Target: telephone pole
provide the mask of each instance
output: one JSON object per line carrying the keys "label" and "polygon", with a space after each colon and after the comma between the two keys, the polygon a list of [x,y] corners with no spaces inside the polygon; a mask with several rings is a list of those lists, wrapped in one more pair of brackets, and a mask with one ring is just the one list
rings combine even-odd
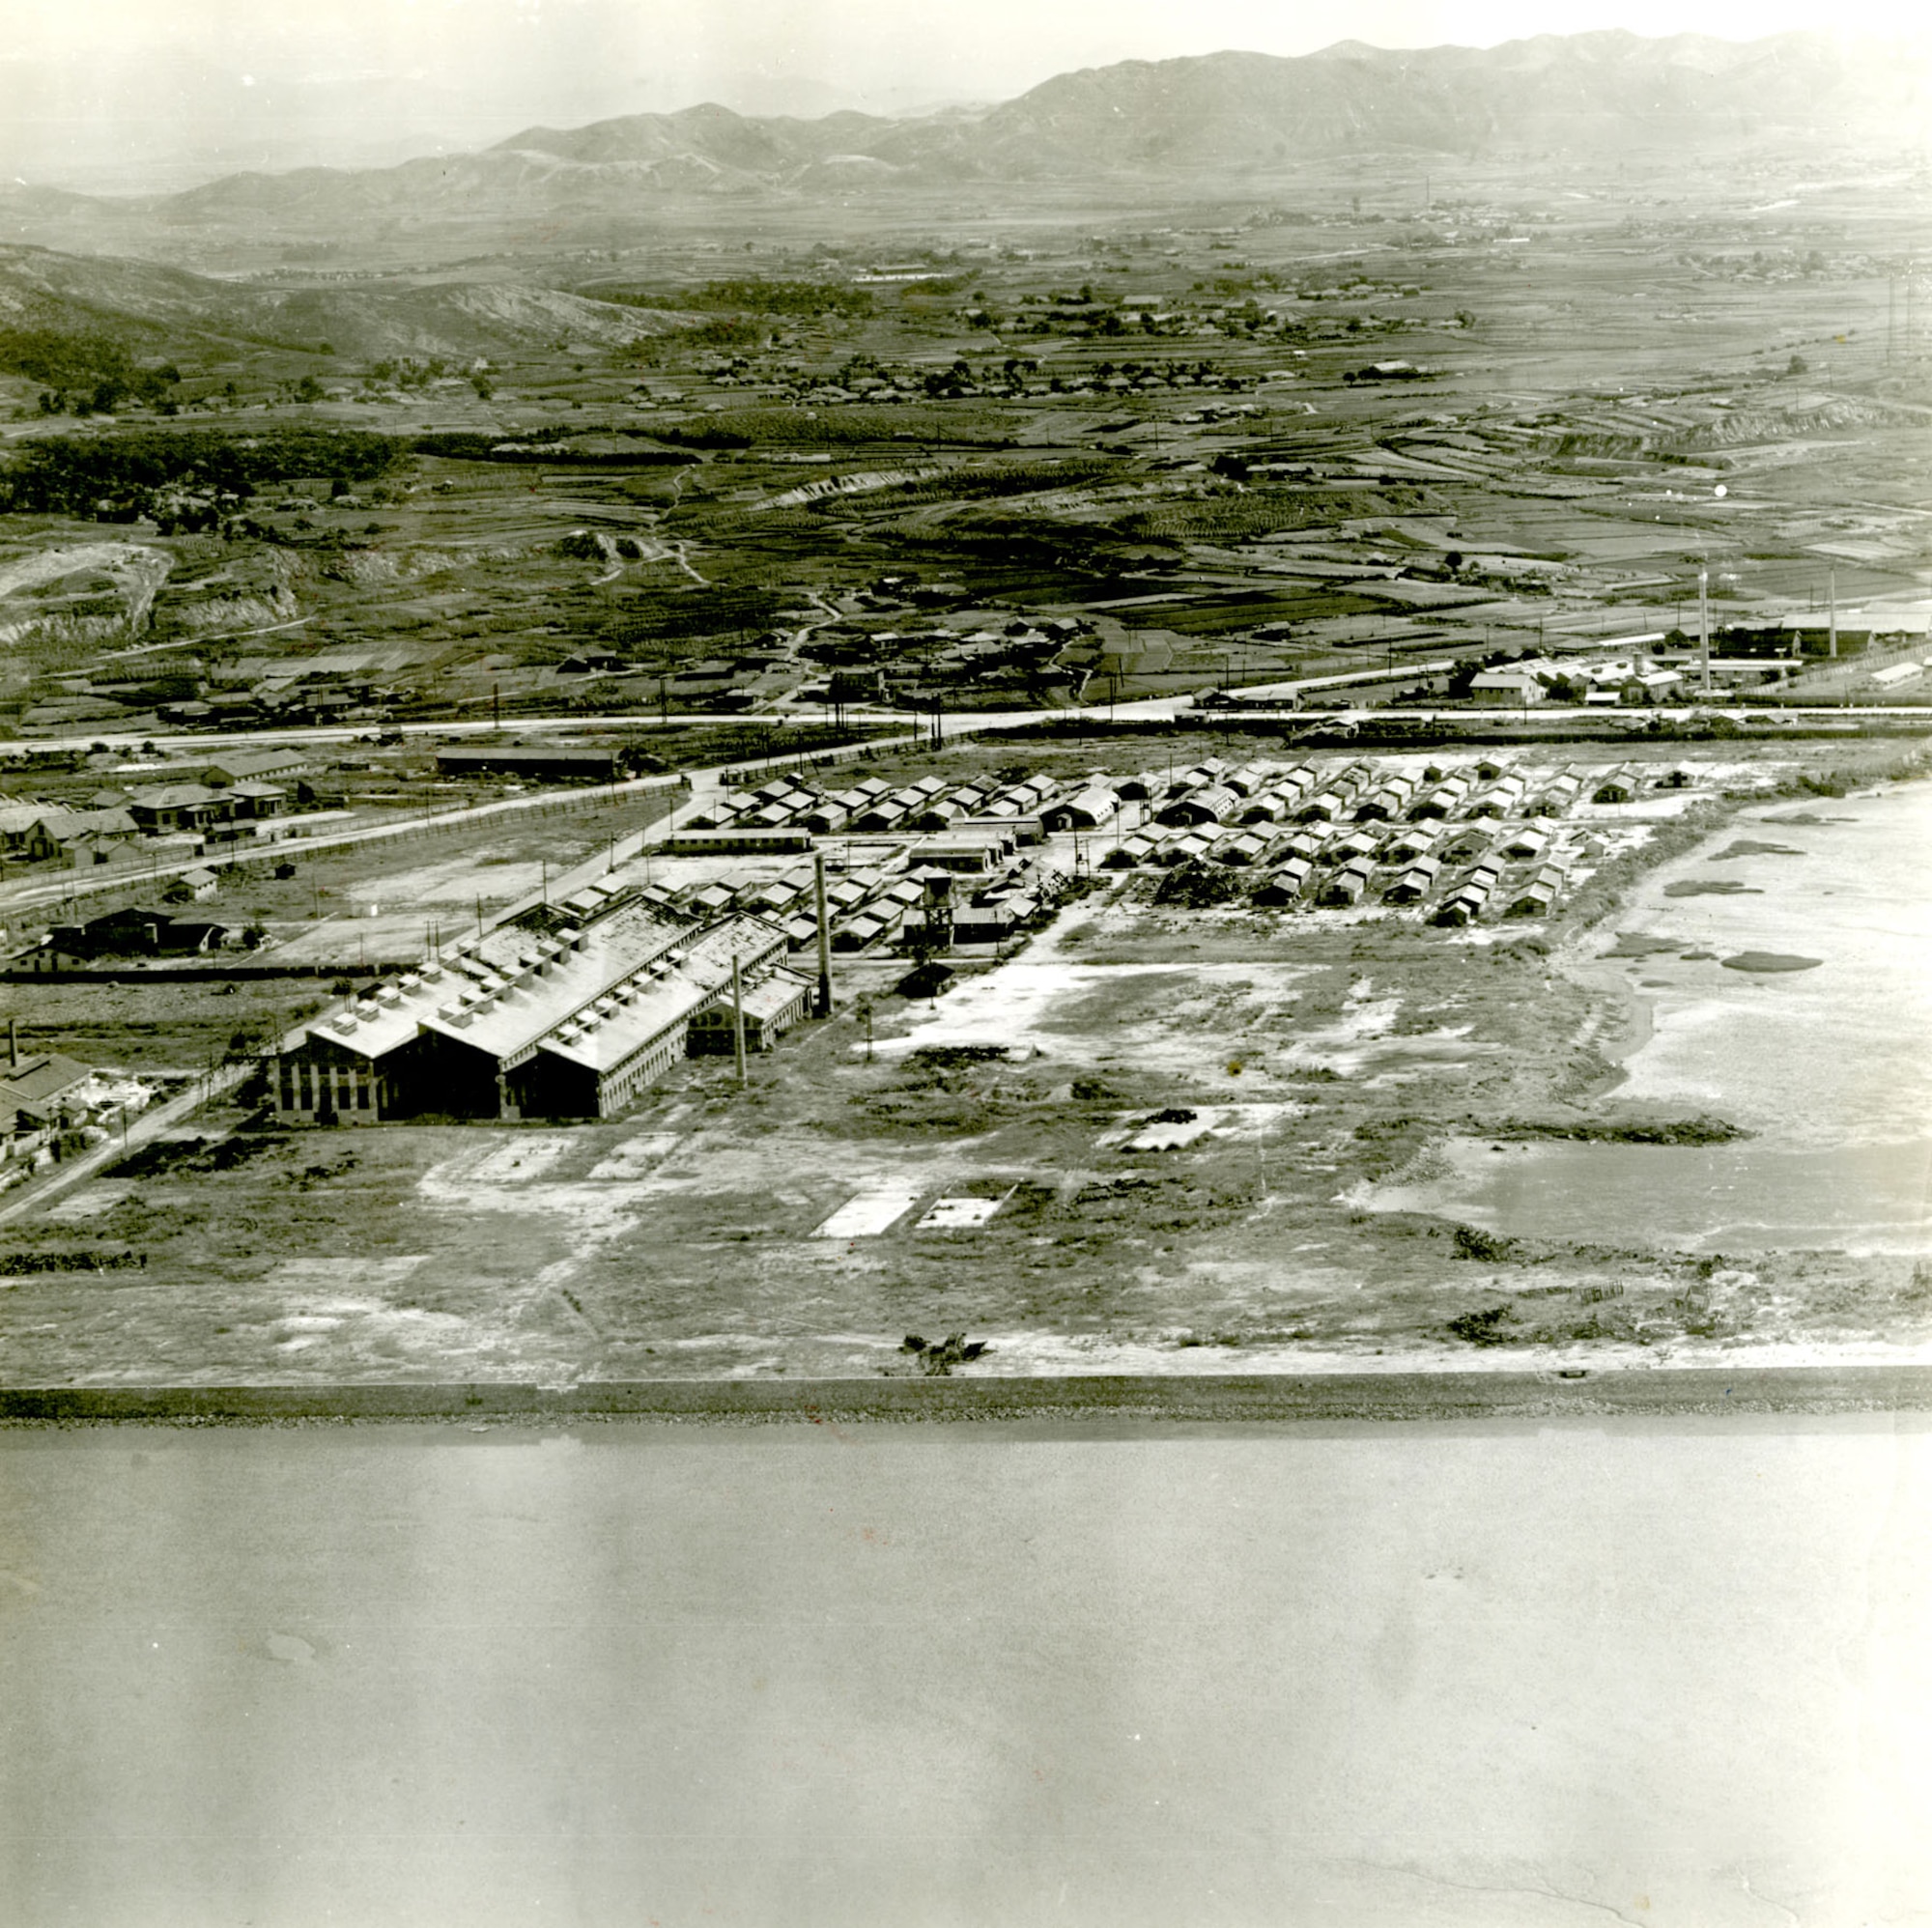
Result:
{"label": "telephone pole", "polygon": [[1698,589],[1698,608],[1701,681],[1701,692],[1708,696],[1712,689],[1710,659],[1708,603],[1708,566],[1703,564],[1699,569]]}

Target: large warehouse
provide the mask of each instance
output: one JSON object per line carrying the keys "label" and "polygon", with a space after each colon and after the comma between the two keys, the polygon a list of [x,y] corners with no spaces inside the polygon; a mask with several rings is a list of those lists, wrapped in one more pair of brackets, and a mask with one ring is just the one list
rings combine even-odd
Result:
{"label": "large warehouse", "polygon": [[712,1004],[730,1001],[733,959],[757,1013],[759,1046],[804,1010],[810,985],[781,968],[787,943],[780,927],[745,915],[699,926],[655,906],[625,902],[550,936],[504,926],[334,1007],[283,1038],[274,1086],[275,1111],[288,1123],[375,1122],[431,1116],[502,1119],[600,1117],[614,1114],[688,1052],[691,1021]]}

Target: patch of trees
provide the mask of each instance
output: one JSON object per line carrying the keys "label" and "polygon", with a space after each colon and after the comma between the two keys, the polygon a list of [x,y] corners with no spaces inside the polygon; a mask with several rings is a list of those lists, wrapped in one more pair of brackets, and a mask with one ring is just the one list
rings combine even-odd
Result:
{"label": "patch of trees", "polygon": [[693,289],[658,290],[620,289],[593,285],[577,291],[585,298],[624,305],[669,311],[729,311],[809,318],[829,314],[862,318],[873,312],[874,300],[869,291],[838,282],[739,277],[709,282]]}
{"label": "patch of trees", "polygon": [[753,447],[753,437],[738,431],[713,427],[680,427],[674,426],[658,431],[660,439],[680,447],[713,450],[740,450]]}
{"label": "patch of trees", "polygon": [[441,357],[431,356],[425,359],[407,357],[379,359],[368,363],[364,371],[365,380],[405,388],[421,388],[430,386],[446,376],[461,371]]}
{"label": "patch of trees", "polygon": [[40,1275],[53,1273],[93,1272],[145,1268],[148,1260],[145,1253],[96,1250],[63,1251],[13,1251],[0,1258],[0,1263],[10,1275]]}
{"label": "patch of trees", "polygon": [[1238,901],[1248,893],[1249,881],[1236,871],[1188,859],[1167,871],[1152,893],[1156,905],[1205,909]]}
{"label": "patch of trees", "polygon": [[[671,358],[673,354],[696,350],[728,350],[760,349],[767,345],[767,327],[743,316],[722,316],[697,325],[633,341],[615,352],[618,360],[652,367]],[[623,300],[624,305],[639,305],[617,297],[604,296],[597,298]]]}
{"label": "patch of trees", "polygon": [[152,405],[159,403],[182,378],[172,362],[149,366],[137,361],[126,343],[107,334],[43,328],[0,329],[0,369],[47,384],[39,401],[43,413],[108,413],[129,401]]}
{"label": "patch of trees", "polygon": [[127,519],[143,511],[157,492],[186,488],[245,496],[264,484],[323,474],[361,482],[381,474],[395,462],[405,445],[396,439],[361,431],[283,427],[243,435],[228,430],[136,430],[108,435],[45,437],[24,443],[0,477],[0,505],[14,512],[89,515]]}
{"label": "patch of trees", "polygon": [[686,305],[696,308],[731,310],[810,318],[830,313],[852,317],[869,316],[874,307],[873,298],[867,290],[838,282],[765,279],[761,277],[740,277],[709,282],[685,297]]}
{"label": "patch of trees", "polygon": [[942,477],[916,479],[898,485],[895,494],[900,497],[929,501],[1010,496],[1075,487],[1102,479],[1113,473],[1114,464],[1105,457],[1075,457],[1003,466],[996,468],[955,471]]}
{"label": "patch of trees", "polygon": [[634,431],[621,428],[565,427],[551,425],[521,432],[514,440],[501,435],[470,431],[439,431],[416,436],[410,444],[414,453],[441,458],[483,462],[639,466],[688,465],[698,458],[680,450],[645,445],[619,451],[582,449],[563,438],[604,435],[637,438]]}

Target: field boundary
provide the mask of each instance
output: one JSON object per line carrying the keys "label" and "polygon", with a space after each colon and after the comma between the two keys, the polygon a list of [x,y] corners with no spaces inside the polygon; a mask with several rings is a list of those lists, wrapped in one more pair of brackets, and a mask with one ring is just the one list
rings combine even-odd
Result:
{"label": "field boundary", "polygon": [[1932,1413],[1932,1366],[1674,1368],[1581,1373],[1575,1379],[1549,1372],[1392,1372],[1373,1374],[1118,1375],[757,1381],[690,1380],[595,1381],[553,1388],[527,1381],[178,1387],[132,1386],[0,1388],[0,1427],[37,1427],[115,1424],[228,1425],[477,1420],[541,1423],[618,1419],[731,1423],[1109,1421],[1282,1424],[1672,1415]]}

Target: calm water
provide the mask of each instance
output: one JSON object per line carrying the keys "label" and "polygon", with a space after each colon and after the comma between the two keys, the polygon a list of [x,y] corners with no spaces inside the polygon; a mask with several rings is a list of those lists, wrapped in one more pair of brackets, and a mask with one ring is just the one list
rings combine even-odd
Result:
{"label": "calm water", "polygon": [[[1520,1235],[1625,1243],[1638,1227],[1649,1236],[1711,1250],[1840,1246],[1854,1251],[1932,1252],[1932,785],[1917,784],[1872,797],[1751,812],[1690,858],[1661,867],[1606,931],[1673,939],[1674,951],[1610,962],[1654,1005],[1654,1035],[1629,1059],[1617,1102],[1711,1113],[1754,1130],[1756,1139],[1729,1146],[1680,1148],[1558,1144],[1493,1151],[1487,1144],[1459,1147],[1443,1178],[1377,1201],[1451,1213]],[[1765,977],[1725,969],[1720,960],[1754,950],[1819,959],[1818,969]],[[1668,886],[1714,879],[1746,886],[1742,894],[1669,896]],[[1727,859],[1719,854],[1739,843],[1783,847]]]}
{"label": "calm water", "polygon": [[1040,1433],[958,1427],[590,1428],[578,1434],[388,1428],[209,1432],[134,1430],[0,1435],[1,1914],[21,1928],[390,1928],[755,1924],[1449,1924],[1516,1928],[1612,1918],[1694,1928],[1864,1923],[1922,1907],[1932,1877],[1932,1432],[1884,1421],[1733,1421]]}

